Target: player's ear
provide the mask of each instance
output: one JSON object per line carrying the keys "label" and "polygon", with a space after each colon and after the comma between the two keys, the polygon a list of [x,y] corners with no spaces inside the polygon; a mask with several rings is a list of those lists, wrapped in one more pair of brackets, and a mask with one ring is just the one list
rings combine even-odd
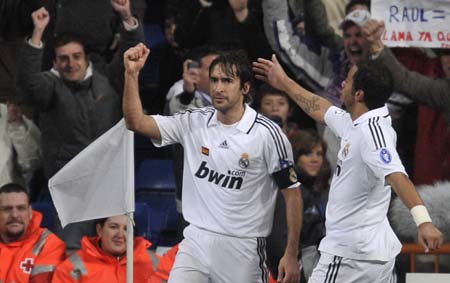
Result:
{"label": "player's ear", "polygon": [[244,95],[247,95],[250,91],[250,84],[249,82],[245,82],[242,87],[243,88],[241,88]]}
{"label": "player's ear", "polygon": [[364,102],[364,96],[365,94],[363,90],[360,89],[356,91],[354,95],[355,96],[355,100],[358,102]]}

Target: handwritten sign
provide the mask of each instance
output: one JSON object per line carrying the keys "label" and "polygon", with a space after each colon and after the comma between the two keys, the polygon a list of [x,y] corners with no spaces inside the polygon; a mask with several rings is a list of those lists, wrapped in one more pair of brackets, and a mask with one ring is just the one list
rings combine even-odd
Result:
{"label": "handwritten sign", "polygon": [[387,46],[394,47],[418,47],[441,48],[450,48],[450,0],[371,0],[371,10],[372,18],[385,21],[386,30],[382,37],[383,41]]}

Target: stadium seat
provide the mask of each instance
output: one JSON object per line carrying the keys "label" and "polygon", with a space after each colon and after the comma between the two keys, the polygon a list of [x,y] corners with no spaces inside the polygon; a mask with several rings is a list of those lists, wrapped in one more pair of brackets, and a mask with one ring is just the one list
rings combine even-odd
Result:
{"label": "stadium seat", "polygon": [[135,181],[135,198],[137,202],[145,203],[148,205],[150,218],[148,238],[155,246],[160,245],[168,245],[172,244],[167,235],[176,234],[179,215],[176,209],[175,192],[175,181],[173,173],[172,160],[144,160],[138,170]]}
{"label": "stadium seat", "polygon": [[148,159],[143,161],[140,165],[136,175],[135,182],[136,193],[141,190],[163,191],[174,192],[175,190],[175,180],[173,172],[173,164],[172,160],[158,159]]}
{"label": "stadium seat", "polygon": [[42,219],[41,227],[45,227],[52,231],[53,232],[55,232],[55,209],[52,202],[36,202],[32,204],[32,209],[41,212],[43,216],[43,221]]}
{"label": "stadium seat", "polygon": [[147,237],[155,246],[160,245],[167,240],[164,235],[168,235],[171,232],[175,233],[177,229],[177,224],[179,216],[176,207],[175,197],[174,193],[145,191],[141,191],[141,193],[136,195],[136,200],[144,203],[148,205],[149,223],[149,229],[147,233],[148,237]]}
{"label": "stadium seat", "polygon": [[146,203],[137,202],[135,205],[134,219],[135,221],[135,234],[139,236],[141,236],[147,239],[151,238],[150,226],[150,222],[151,214],[149,207]]}

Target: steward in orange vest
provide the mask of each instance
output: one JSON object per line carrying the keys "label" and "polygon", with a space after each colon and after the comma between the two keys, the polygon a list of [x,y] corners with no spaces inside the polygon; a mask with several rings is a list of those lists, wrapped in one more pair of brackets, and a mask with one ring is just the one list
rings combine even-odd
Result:
{"label": "steward in orange vest", "polygon": [[[95,282],[122,283],[126,283],[126,232],[127,216],[121,215],[107,218],[107,219],[96,225],[98,237],[83,237],[81,244],[82,248],[59,265],[56,270],[53,279],[52,283],[89,282]],[[141,237],[134,238],[134,283],[158,283],[167,282],[170,270],[172,268],[175,257],[177,246],[167,253],[167,256],[162,257],[149,250],[151,243]]]}
{"label": "steward in orange vest", "polygon": [[32,283],[51,282],[53,273],[59,263],[64,259],[65,251],[65,246],[64,242],[46,228],[40,228],[42,217],[41,213],[32,210],[27,191],[21,186],[17,184],[11,183],[0,188],[0,282],[5,283],[10,283],[14,282],[21,283]]}

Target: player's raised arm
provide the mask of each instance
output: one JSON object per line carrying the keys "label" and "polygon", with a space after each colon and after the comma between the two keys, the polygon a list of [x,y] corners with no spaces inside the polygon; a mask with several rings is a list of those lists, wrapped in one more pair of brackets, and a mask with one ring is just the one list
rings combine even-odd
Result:
{"label": "player's raised arm", "polygon": [[142,69],[151,51],[142,42],[137,45],[127,50],[124,54],[125,78],[123,102],[123,111],[127,129],[141,133],[151,138],[161,140],[161,135],[158,126],[152,117],[144,114],[141,101],[139,95],[139,86],[138,82],[140,69]]}
{"label": "player's raised arm", "polygon": [[329,101],[305,89],[290,78],[287,75],[279,63],[275,55],[272,55],[272,59],[270,60],[258,58],[257,62],[253,62],[253,69],[256,78],[265,82],[287,93],[310,117],[319,122],[324,122],[324,116],[329,107],[333,105]]}

